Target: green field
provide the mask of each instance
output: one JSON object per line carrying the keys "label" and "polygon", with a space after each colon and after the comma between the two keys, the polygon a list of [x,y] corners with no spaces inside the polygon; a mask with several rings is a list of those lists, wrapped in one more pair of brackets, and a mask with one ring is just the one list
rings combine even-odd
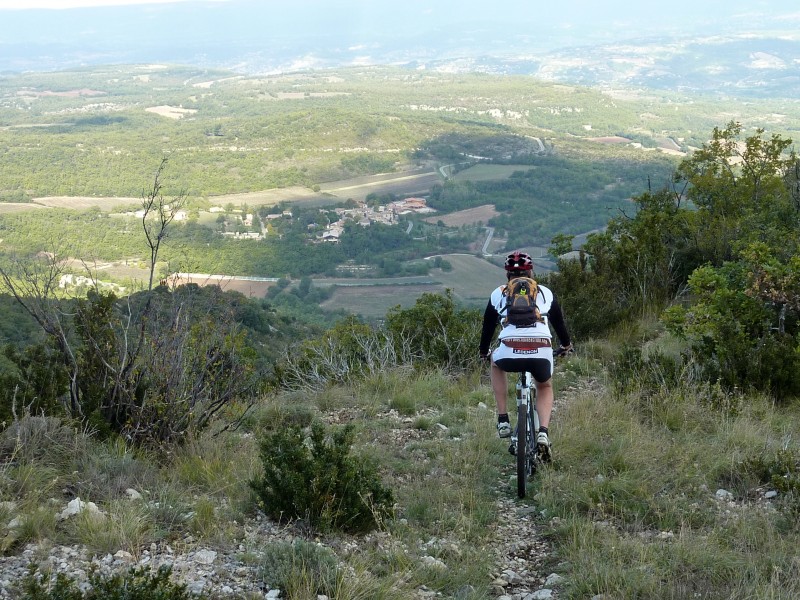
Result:
{"label": "green field", "polygon": [[480,163],[457,173],[452,177],[457,181],[488,181],[509,178],[514,172],[528,170],[531,165],[502,165],[486,164]]}
{"label": "green field", "polygon": [[323,308],[330,310],[345,310],[369,319],[382,318],[388,308],[399,305],[405,308],[412,306],[423,293],[442,293],[447,289],[451,289],[454,297],[461,304],[482,309],[492,290],[504,280],[502,269],[481,258],[466,254],[449,254],[441,257],[453,266],[451,272],[433,268],[429,277],[390,278],[363,280],[348,279],[344,280],[315,280],[314,284],[319,286],[332,285],[337,286],[333,296],[322,304]]}

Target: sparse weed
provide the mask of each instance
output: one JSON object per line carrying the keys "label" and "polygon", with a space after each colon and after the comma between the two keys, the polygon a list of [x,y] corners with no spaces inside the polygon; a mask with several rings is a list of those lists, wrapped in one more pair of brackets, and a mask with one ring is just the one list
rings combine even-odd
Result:
{"label": "sparse weed", "polygon": [[411,416],[415,415],[421,406],[420,399],[413,390],[408,389],[397,393],[390,399],[388,404],[389,408],[395,410],[400,414],[406,416]]}
{"label": "sparse weed", "polygon": [[8,465],[3,479],[4,495],[30,505],[34,505],[45,501],[53,494],[59,483],[58,477],[59,473],[55,468],[36,462],[21,462]]}
{"label": "sparse weed", "polygon": [[249,494],[246,482],[253,474],[257,467],[257,444],[253,436],[245,436],[235,433],[225,436],[215,436],[209,432],[204,432],[199,439],[194,439],[176,450],[170,466],[175,479],[181,486],[228,499],[239,499]]}
{"label": "sparse weed", "polygon": [[54,417],[35,416],[27,415],[11,423],[9,427],[0,432],[0,460],[13,457],[17,461],[26,462],[41,461],[60,469],[73,456],[83,453],[88,444],[89,436],[86,432],[82,432]]}
{"label": "sparse weed", "polygon": [[265,398],[252,409],[247,418],[248,428],[256,432],[271,431],[277,427],[282,427],[288,425],[296,425],[302,427],[308,426],[314,417],[315,411],[313,404],[313,393],[298,391],[287,391]]}
{"label": "sparse weed", "polygon": [[272,588],[278,588],[290,598],[315,600],[319,594],[336,597],[334,593],[338,587],[337,580],[341,577],[336,557],[331,550],[317,544],[303,540],[297,540],[292,543],[288,542],[278,542],[265,547],[260,568],[261,575],[265,583]]}
{"label": "sparse weed", "polygon": [[[792,467],[792,459],[770,450],[785,414],[778,418],[774,406],[760,397],[736,398],[738,410],[712,407],[714,388],[678,380],[669,392],[655,386],[629,390],[625,394],[587,393],[571,401],[559,415],[555,436],[557,463],[539,473],[537,503],[554,517],[554,541],[570,567],[567,598],[583,598],[601,594],[611,597],[661,598],[791,598],[791,594],[768,595],[779,588],[771,579],[779,578],[793,590],[798,589],[783,573],[796,573],[791,547],[800,537],[790,518],[752,506],[754,486],[763,485],[780,471],[781,479]],[[734,509],[716,499],[715,492],[720,486],[732,492],[743,507]]]}
{"label": "sparse weed", "polygon": [[163,483],[156,488],[149,497],[146,506],[154,531],[180,532],[186,529],[192,508],[188,502],[184,490],[173,484]]}
{"label": "sparse weed", "polygon": [[195,501],[188,524],[190,531],[199,538],[221,546],[228,546],[239,532],[234,520],[230,516],[225,514],[224,508],[219,508],[210,498],[202,497]]}
{"label": "sparse weed", "polygon": [[47,539],[54,539],[57,535],[57,525],[55,513],[51,507],[38,506],[29,513],[20,513],[15,516],[19,521],[19,527],[10,528],[4,538],[0,539],[0,554],[4,554],[16,546],[21,546],[28,542],[36,542]]}
{"label": "sparse weed", "polygon": [[71,538],[86,546],[90,551],[102,555],[124,550],[137,557],[142,548],[157,539],[157,533],[154,529],[145,506],[138,502],[119,500],[102,507],[100,515],[85,510],[67,521],[67,529]]}
{"label": "sparse weed", "polygon": [[319,391],[314,396],[314,400],[318,409],[323,412],[328,412],[348,407],[354,407],[357,403],[357,399],[354,397],[352,388],[341,386],[332,386]]}
{"label": "sparse weed", "polygon": [[412,426],[416,429],[426,431],[430,430],[433,426],[434,422],[432,418],[426,415],[419,415],[413,420]]}
{"label": "sparse weed", "polygon": [[747,458],[741,464],[744,471],[755,476],[760,484],[765,485],[780,493],[779,504],[794,515],[800,515],[800,455],[787,448],[782,448],[773,453],[764,453]]}
{"label": "sparse weed", "polygon": [[100,503],[114,500],[124,496],[125,490],[130,488],[138,490],[149,487],[159,478],[157,465],[152,458],[140,459],[135,451],[118,437],[93,445],[92,449],[75,457],[75,469],[78,475],[73,483],[74,495]]}

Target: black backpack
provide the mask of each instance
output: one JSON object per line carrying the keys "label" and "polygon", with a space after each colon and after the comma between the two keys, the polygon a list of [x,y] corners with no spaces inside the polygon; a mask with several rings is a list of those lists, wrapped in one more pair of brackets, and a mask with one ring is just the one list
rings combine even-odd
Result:
{"label": "black backpack", "polygon": [[538,293],[538,284],[534,279],[526,277],[518,277],[510,280],[504,290],[506,300],[504,312],[505,316],[502,321],[503,326],[510,324],[519,327],[531,327],[537,323],[544,321],[536,304],[536,297]]}

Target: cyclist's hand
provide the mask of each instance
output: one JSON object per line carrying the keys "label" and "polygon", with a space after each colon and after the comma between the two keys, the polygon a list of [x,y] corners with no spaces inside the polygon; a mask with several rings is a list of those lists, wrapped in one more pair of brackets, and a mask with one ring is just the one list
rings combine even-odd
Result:
{"label": "cyclist's hand", "polygon": [[555,350],[554,355],[555,358],[562,358],[566,356],[574,354],[574,349],[572,343],[567,346],[560,345],[559,348]]}
{"label": "cyclist's hand", "polygon": [[491,358],[491,354],[489,353],[483,354],[485,353],[481,353],[480,356],[480,360],[484,362],[489,362]]}

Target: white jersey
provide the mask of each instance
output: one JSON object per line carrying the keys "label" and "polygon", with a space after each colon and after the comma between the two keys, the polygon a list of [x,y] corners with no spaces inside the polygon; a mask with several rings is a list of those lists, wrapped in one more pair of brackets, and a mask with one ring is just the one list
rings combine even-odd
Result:
{"label": "white jersey", "polygon": [[[525,350],[515,349],[502,343],[502,340],[512,338],[524,338],[552,341],[552,335],[549,327],[547,314],[548,314],[554,298],[552,291],[544,286],[538,284],[538,292],[536,298],[536,304],[543,318],[543,322],[539,322],[530,327],[519,327],[509,324],[504,325],[498,337],[501,342],[492,354],[495,361],[504,358],[542,358],[552,361],[552,345],[531,350]],[[492,292],[490,300],[491,304],[502,318],[505,314],[507,296],[503,293],[507,286],[503,285],[498,287]]]}
{"label": "white jersey", "polygon": [[[504,326],[498,337],[501,340],[508,337],[532,337],[537,338],[541,337],[552,338],[548,322],[548,314],[553,301],[553,294],[550,289],[542,285],[538,285],[538,292],[535,301],[544,321],[536,324],[531,327],[518,327],[509,324]],[[507,297],[504,292],[507,286],[503,285],[498,287],[492,292],[490,300],[492,305],[502,318],[505,314],[505,309]]]}

